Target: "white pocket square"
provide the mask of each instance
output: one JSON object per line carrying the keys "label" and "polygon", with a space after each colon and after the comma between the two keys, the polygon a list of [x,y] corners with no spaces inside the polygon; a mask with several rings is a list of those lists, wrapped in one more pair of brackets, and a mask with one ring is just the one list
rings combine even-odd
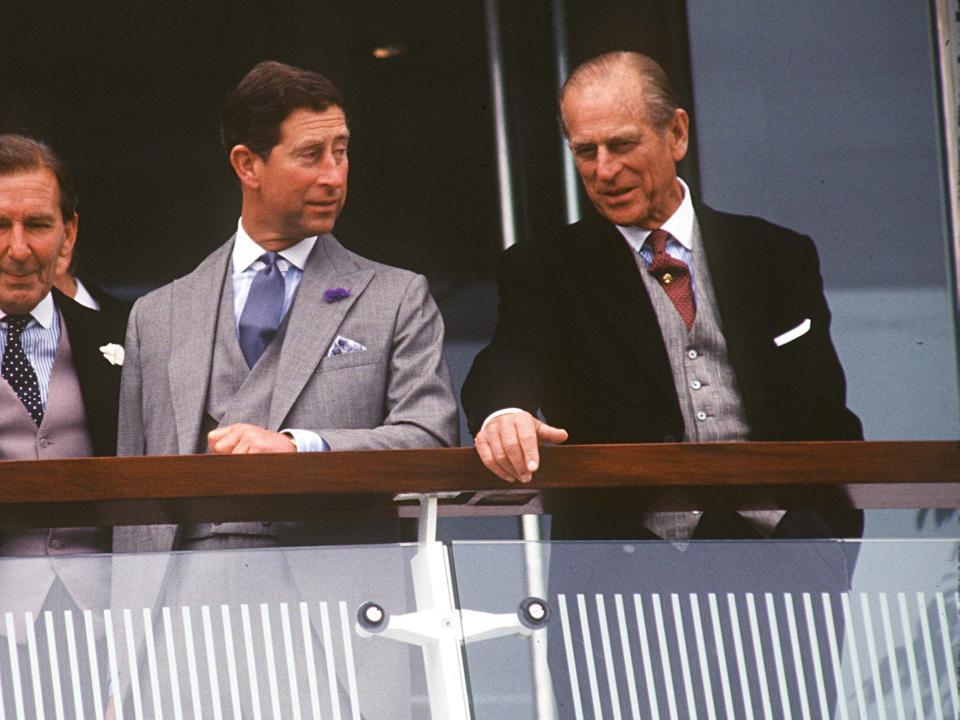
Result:
{"label": "white pocket square", "polygon": [[327,352],[326,357],[333,357],[338,355],[366,351],[367,349],[365,346],[358,342],[340,335],[338,335],[334,340]]}
{"label": "white pocket square", "polygon": [[800,324],[784,333],[774,338],[774,343],[778,348],[802,336],[808,332],[811,326],[811,322],[809,318],[803,320]]}

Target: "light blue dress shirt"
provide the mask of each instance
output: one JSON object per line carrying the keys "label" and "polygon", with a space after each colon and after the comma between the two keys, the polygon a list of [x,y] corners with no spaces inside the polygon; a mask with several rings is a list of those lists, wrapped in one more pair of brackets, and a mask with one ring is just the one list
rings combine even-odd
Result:
{"label": "light blue dress shirt", "polygon": [[[235,330],[239,333],[239,321],[255,275],[265,265],[259,258],[266,251],[246,234],[242,221],[239,221],[232,257],[232,281],[234,304]],[[317,238],[313,237],[305,239],[293,246],[279,252],[278,267],[284,279],[285,291],[282,313],[284,318],[292,304],[303,275],[303,268]],[[293,437],[298,452],[314,452],[327,451],[332,449],[321,436],[311,430],[286,428],[280,431]]]}

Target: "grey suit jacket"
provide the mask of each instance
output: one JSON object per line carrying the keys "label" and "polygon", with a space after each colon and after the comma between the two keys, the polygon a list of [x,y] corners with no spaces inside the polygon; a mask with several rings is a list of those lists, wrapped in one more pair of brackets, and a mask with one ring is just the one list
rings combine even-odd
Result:
{"label": "grey suit jacket", "polygon": [[[348,251],[330,234],[319,237],[305,265],[303,277],[289,315],[269,412],[268,429],[301,428],[318,432],[334,450],[440,447],[459,444],[457,407],[443,353],[443,322],[423,276],[370,261]],[[195,271],[141,298],[134,306],[128,327],[121,390],[118,455],[194,453],[202,422],[212,361],[220,288],[229,269],[233,238],[202,262]],[[174,538],[173,525],[115,529],[114,553],[171,549]],[[327,357],[328,350],[338,334],[363,344],[367,350]],[[323,298],[325,290],[339,287],[350,289],[348,298],[328,303]]]}

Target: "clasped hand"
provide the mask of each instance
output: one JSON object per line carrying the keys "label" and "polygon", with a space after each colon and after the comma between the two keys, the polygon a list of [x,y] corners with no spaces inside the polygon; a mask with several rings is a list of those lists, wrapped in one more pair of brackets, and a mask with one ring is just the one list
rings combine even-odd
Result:
{"label": "clasped hand", "polygon": [[215,429],[208,433],[208,448],[210,453],[218,454],[279,453],[296,452],[297,448],[290,436],[245,423],[238,423]]}

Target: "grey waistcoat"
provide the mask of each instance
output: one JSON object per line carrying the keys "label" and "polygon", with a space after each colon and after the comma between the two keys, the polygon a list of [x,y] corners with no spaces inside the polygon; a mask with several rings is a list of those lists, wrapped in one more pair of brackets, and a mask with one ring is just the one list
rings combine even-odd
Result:
{"label": "grey waistcoat", "polygon": [[[692,328],[688,329],[668,296],[657,280],[648,272],[641,256],[635,252],[635,258],[644,284],[653,306],[664,340],[684,423],[684,442],[701,442],[747,441],[750,437],[750,428],[743,411],[742,400],[733,368],[730,363],[709,268],[705,256],[698,224],[695,220],[693,230],[693,270],[696,316]],[[683,539],[691,536],[700,517],[699,513],[650,513],[643,516],[644,525],[662,537],[669,539]],[[782,516],[782,512],[757,511],[740,513],[763,534],[768,536]]]}
{"label": "grey waistcoat", "polygon": [[[214,350],[204,418],[197,444],[197,453],[207,453],[207,433],[215,428],[241,422],[266,427],[287,323],[285,318],[277,335],[252,369],[247,366],[238,342],[233,304],[232,279],[228,268],[223,284],[216,328]],[[194,540],[223,534],[240,535],[276,535],[276,526],[271,523],[205,523],[187,526],[183,530],[183,539]]]}

